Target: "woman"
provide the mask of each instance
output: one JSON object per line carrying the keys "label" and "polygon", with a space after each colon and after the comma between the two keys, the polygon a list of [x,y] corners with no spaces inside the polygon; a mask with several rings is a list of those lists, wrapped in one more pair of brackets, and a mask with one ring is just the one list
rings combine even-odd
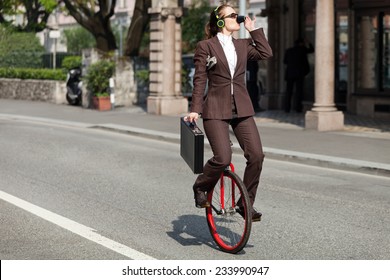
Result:
{"label": "woman", "polygon": [[[186,117],[187,121],[196,122],[202,114],[204,129],[214,155],[205,165],[202,174],[198,176],[193,187],[196,207],[201,208],[210,207],[206,194],[207,191],[214,187],[218,180],[222,171],[230,164],[232,154],[229,135],[229,126],[230,124],[247,160],[244,176],[244,183],[247,188],[252,206],[254,202],[261,172],[264,155],[259,134],[253,118],[254,112],[252,104],[245,85],[245,74],[247,60],[255,60],[266,59],[272,56],[272,51],[265,37],[262,29],[254,29],[255,19],[245,18],[244,25],[253,39],[233,39],[232,34],[241,28],[237,20],[237,14],[231,6],[226,4],[217,7],[211,14],[209,22],[206,26],[206,40],[200,41],[197,45],[194,57],[195,69],[191,111]],[[252,209],[252,221],[260,221],[262,214]],[[206,84],[207,91],[205,96]]]}

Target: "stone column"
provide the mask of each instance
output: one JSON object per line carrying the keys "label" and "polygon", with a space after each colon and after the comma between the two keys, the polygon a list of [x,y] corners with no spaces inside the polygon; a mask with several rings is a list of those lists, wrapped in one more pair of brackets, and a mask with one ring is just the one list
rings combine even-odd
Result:
{"label": "stone column", "polygon": [[188,100],[182,96],[181,89],[181,31],[179,19],[182,15],[182,9],[177,6],[177,1],[172,1],[166,0],[164,1],[153,1],[153,7],[148,10],[151,15],[150,30],[150,73],[149,78],[150,82],[149,89],[149,96],[147,100],[147,109],[148,113],[161,115],[180,114],[188,111]]}
{"label": "stone column", "polygon": [[266,80],[267,78],[266,86],[266,90],[265,94],[261,96],[260,100],[260,104],[262,108],[269,109],[276,109],[280,107],[281,101],[281,96],[282,89],[284,82],[280,80],[281,78],[280,74],[282,70],[283,64],[279,64],[283,59],[283,50],[281,37],[281,32],[283,32],[283,28],[281,28],[282,16],[281,4],[281,0],[266,0],[266,9],[263,14],[268,17],[268,41],[271,46],[273,50],[273,55],[272,59],[266,61],[267,69]]}
{"label": "stone column", "polygon": [[344,116],[342,112],[337,110],[334,103],[335,68],[335,45],[334,38],[335,34],[334,23],[334,0],[317,0],[316,5],[316,10],[315,61],[315,102],[311,111],[308,111],[305,116],[305,128],[310,129],[316,129],[320,131],[342,130],[344,126]]}

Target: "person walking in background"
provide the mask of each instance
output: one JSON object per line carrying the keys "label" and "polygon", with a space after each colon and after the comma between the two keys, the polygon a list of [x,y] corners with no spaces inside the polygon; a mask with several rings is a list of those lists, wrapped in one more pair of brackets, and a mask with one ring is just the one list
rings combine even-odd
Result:
{"label": "person walking in background", "polygon": [[304,84],[304,79],[306,75],[310,73],[310,68],[308,60],[307,55],[314,52],[314,48],[312,44],[307,44],[303,38],[298,38],[295,42],[294,47],[287,49],[284,56],[284,64],[286,65],[285,78],[287,85],[286,91],[285,106],[284,105],[285,112],[290,112],[291,108],[291,103],[293,95],[294,87],[295,85],[295,96],[294,109],[298,112],[302,112],[302,107]]}
{"label": "person walking in background", "polygon": [[[232,34],[240,29],[236,11],[229,5],[223,4],[211,12],[209,21],[205,28],[207,40],[198,42],[194,56],[195,72],[190,113],[184,119],[195,123],[202,114],[204,130],[213,152],[213,157],[207,161],[203,169],[203,174],[198,176],[193,186],[195,206],[199,208],[210,207],[206,193],[214,187],[224,169],[230,164],[232,155],[229,133],[229,126],[231,126],[247,161],[244,177],[244,183],[248,191],[252,207],[254,202],[258,186],[264,155],[259,133],[253,117],[254,111],[250,97],[245,84],[247,63],[248,60],[255,60],[266,59],[272,57],[272,51],[262,29],[255,29],[255,19],[245,18],[244,25],[252,39],[233,39]],[[252,221],[260,221],[262,214],[251,208]],[[205,95],[206,85],[208,86]]]}

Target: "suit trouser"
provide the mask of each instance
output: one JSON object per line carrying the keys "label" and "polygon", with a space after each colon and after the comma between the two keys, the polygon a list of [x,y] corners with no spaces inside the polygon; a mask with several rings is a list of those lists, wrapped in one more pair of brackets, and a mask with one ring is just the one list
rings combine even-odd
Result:
{"label": "suit trouser", "polygon": [[204,119],[203,124],[205,132],[213,152],[214,156],[208,160],[203,169],[203,174],[199,175],[196,180],[194,186],[203,191],[207,191],[214,187],[218,181],[222,172],[231,163],[232,151],[230,143],[229,130],[229,125],[231,125],[234,133],[240,145],[244,152],[244,155],[247,160],[243,181],[247,189],[252,205],[254,203],[261,173],[264,155],[258,130],[253,117],[246,117],[244,118],[237,118],[230,120],[218,120]]}

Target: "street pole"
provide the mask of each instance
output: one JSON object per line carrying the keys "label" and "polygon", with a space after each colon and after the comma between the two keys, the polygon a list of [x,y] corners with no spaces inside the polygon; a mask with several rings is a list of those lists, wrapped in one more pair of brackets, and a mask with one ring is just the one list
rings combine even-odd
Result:
{"label": "street pole", "polygon": [[54,44],[53,59],[53,69],[56,69],[56,58],[57,44],[57,40],[58,39],[54,38]]}
{"label": "street pole", "polygon": [[[239,0],[239,14],[245,16],[246,16],[246,0]],[[239,37],[241,38],[245,38],[246,32],[245,27],[244,29],[244,25],[240,25],[241,27],[240,26]]]}
{"label": "street pole", "polygon": [[114,91],[115,85],[114,78],[111,77],[109,80],[110,99],[111,105],[111,110],[114,110],[115,106],[115,89]]}
{"label": "street pole", "polygon": [[56,69],[56,61],[57,43],[57,39],[60,38],[60,31],[58,29],[54,29],[49,32],[49,38],[53,39],[54,44],[53,49],[53,68]]}

